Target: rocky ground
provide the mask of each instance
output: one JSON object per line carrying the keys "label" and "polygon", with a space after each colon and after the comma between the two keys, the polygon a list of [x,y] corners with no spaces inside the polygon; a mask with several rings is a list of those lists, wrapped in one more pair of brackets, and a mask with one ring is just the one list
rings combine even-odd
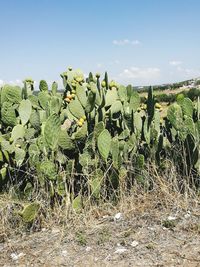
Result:
{"label": "rocky ground", "polygon": [[76,222],[70,223],[70,227],[55,226],[48,228],[42,228],[39,232],[26,233],[16,236],[11,235],[3,240],[0,244],[0,266],[4,267],[19,266],[51,267],[58,266],[125,266],[176,266],[195,267],[200,266],[200,211],[199,204],[190,209],[174,208],[170,209],[152,205],[144,209],[135,209],[124,212],[116,212],[112,214],[100,213],[87,224],[84,221],[77,226]]}

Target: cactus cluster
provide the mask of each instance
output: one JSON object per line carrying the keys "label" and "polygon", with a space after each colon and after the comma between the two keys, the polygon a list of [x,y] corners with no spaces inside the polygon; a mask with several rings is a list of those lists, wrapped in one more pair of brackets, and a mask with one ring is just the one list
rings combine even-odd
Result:
{"label": "cactus cluster", "polygon": [[[52,198],[58,195],[64,198],[68,197],[67,192],[69,192],[72,199],[79,199],[81,190],[97,199],[104,193],[107,184],[106,195],[123,184],[125,180],[141,182],[145,186],[149,185],[142,179],[146,163],[153,162],[158,166],[163,166],[167,157],[174,161],[182,175],[192,176],[198,186],[200,174],[200,101],[193,103],[189,98],[180,98],[178,102],[172,105],[168,109],[167,117],[161,118],[162,106],[154,100],[153,88],[149,88],[148,97],[145,103],[141,103],[140,96],[130,85],[126,87],[113,81],[109,82],[107,72],[100,82],[100,74],[93,75],[91,72],[86,80],[81,70],[73,70],[70,66],[61,76],[63,80],[63,92],[59,94],[57,82],[53,83],[50,90],[46,81],[42,80],[39,86],[39,94],[34,92],[34,82],[30,79],[25,80],[23,89],[16,86],[4,85],[1,89],[0,94],[1,126],[0,143],[1,147],[0,154],[0,191],[5,190],[12,184],[20,184],[20,190],[27,195],[27,184],[29,188],[29,198],[35,189],[35,181],[29,174],[24,179],[24,173],[34,172],[38,180],[36,189],[45,188]],[[86,173],[90,178],[86,180]],[[182,154],[186,155],[183,161]]]}

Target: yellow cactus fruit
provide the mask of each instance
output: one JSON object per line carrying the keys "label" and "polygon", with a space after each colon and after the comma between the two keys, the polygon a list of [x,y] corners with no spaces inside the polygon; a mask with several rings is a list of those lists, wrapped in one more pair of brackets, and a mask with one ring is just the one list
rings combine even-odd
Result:
{"label": "yellow cactus fruit", "polygon": [[112,89],[110,88],[115,87],[115,82],[112,80],[109,84],[109,88]]}
{"label": "yellow cactus fruit", "polygon": [[161,109],[159,108],[163,107],[158,103],[155,104],[155,108]]}
{"label": "yellow cactus fruit", "polygon": [[142,110],[146,110],[147,109],[147,105],[146,104],[142,104],[141,107]]}
{"label": "yellow cactus fruit", "polygon": [[67,97],[66,96],[65,101],[69,103],[71,100]]}
{"label": "yellow cactus fruit", "polygon": [[77,123],[80,127],[84,124],[82,122],[78,121]]}
{"label": "yellow cactus fruit", "polygon": [[79,122],[84,123],[84,119],[82,118],[80,118]]}
{"label": "yellow cactus fruit", "polygon": [[15,147],[20,148],[21,148],[21,145],[20,144],[16,144]]}
{"label": "yellow cactus fruit", "polygon": [[75,94],[71,94],[71,98],[74,99],[76,95]]}
{"label": "yellow cactus fruit", "polygon": [[77,91],[73,89],[71,92],[73,94],[77,93],[75,92]]}
{"label": "yellow cactus fruit", "polygon": [[96,73],[95,77],[96,75],[96,78],[100,78],[100,73]]}
{"label": "yellow cactus fruit", "polygon": [[78,82],[79,82],[79,83],[84,81],[83,77],[82,76],[78,76],[74,79]]}
{"label": "yellow cactus fruit", "polygon": [[73,99],[72,95],[68,95],[68,97],[71,101],[72,97]]}
{"label": "yellow cactus fruit", "polygon": [[143,104],[143,109],[146,110],[147,108],[147,104]]}
{"label": "yellow cactus fruit", "polygon": [[72,87],[75,88],[76,87],[76,83],[75,82],[71,82]]}
{"label": "yellow cactus fruit", "polygon": [[86,116],[85,115],[82,117],[84,121],[85,119],[86,121]]}
{"label": "yellow cactus fruit", "polygon": [[102,87],[105,87],[106,86],[106,82],[104,81],[102,81],[101,84]]}

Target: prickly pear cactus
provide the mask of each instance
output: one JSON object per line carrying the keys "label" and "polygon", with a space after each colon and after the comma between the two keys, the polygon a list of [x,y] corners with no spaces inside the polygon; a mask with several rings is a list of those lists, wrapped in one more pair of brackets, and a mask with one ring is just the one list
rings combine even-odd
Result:
{"label": "prickly pear cactus", "polygon": [[39,203],[33,203],[26,205],[21,213],[20,213],[25,223],[32,223],[36,218],[38,214],[40,207]]}
{"label": "prickly pear cactus", "polygon": [[133,91],[130,98],[130,109],[134,112],[136,112],[138,108],[140,105],[140,98],[139,94],[135,91]]}
{"label": "prickly pear cactus", "polygon": [[48,91],[48,85],[46,81],[45,80],[41,80],[39,86],[40,91]]}
{"label": "prickly pear cactus", "polygon": [[12,126],[13,126],[17,124],[17,119],[15,109],[10,102],[4,102],[1,109],[1,115],[2,121],[5,125]]}
{"label": "prickly pear cactus", "polygon": [[51,180],[56,180],[57,178],[57,169],[55,165],[52,161],[48,160],[44,161],[40,164],[39,169],[39,174],[43,180],[45,178]]}
{"label": "prickly pear cactus", "polygon": [[112,139],[110,134],[108,130],[106,129],[102,131],[98,137],[97,142],[98,149],[101,156],[106,162],[110,151],[111,145],[111,141]]}
{"label": "prickly pear cactus", "polygon": [[181,104],[180,104],[184,115],[189,116],[187,117],[192,117],[193,115],[194,108],[193,103],[189,98],[184,98],[181,102]]}
{"label": "prickly pear cactus", "polygon": [[23,139],[25,135],[25,127],[24,129],[23,125],[19,124],[15,126],[14,126],[11,133],[11,137],[14,142],[18,140],[19,139]]}
{"label": "prickly pear cactus", "polygon": [[118,93],[116,88],[112,88],[112,89],[107,91],[105,99],[105,106],[108,107],[112,105],[113,103],[119,99]]}
{"label": "prickly pear cactus", "polygon": [[2,89],[1,90],[1,104],[5,103],[3,102],[17,103],[17,104],[21,102],[22,98],[22,89],[20,87],[16,86],[4,85]]}
{"label": "prickly pear cactus", "polygon": [[[39,86],[40,92],[33,92],[35,82],[31,79],[25,79],[23,89],[15,86],[5,85],[0,90],[0,107],[1,111],[0,134],[0,194],[10,180],[15,187],[15,182],[20,185],[23,197],[33,197],[35,179],[37,179],[37,190],[47,191],[52,202],[59,197],[59,202],[70,198],[75,211],[80,211],[85,199],[82,195],[88,195],[94,201],[98,201],[101,196],[111,197],[115,189],[124,188],[135,181],[139,182],[147,188],[151,185],[144,176],[145,168],[151,162],[160,168],[165,161],[170,159],[177,167],[177,171],[180,177],[191,177],[196,184],[199,179],[200,137],[200,100],[193,103],[190,99],[181,97],[177,102],[168,107],[167,117],[162,118],[163,114],[160,103],[156,103],[153,94],[153,89],[149,88],[147,99],[140,99],[139,93],[130,85],[126,87],[119,85],[113,81],[109,81],[107,72],[102,80],[100,74],[93,75],[91,72],[85,80],[83,73],[70,67],[62,75],[64,88],[63,92],[58,92],[58,84],[53,82],[50,92],[46,81],[42,80]],[[23,219],[27,222],[33,222],[33,215],[30,219]],[[35,178],[31,180],[32,171]]]}
{"label": "prickly pear cactus", "polygon": [[50,149],[55,150],[57,146],[58,142],[58,139],[61,128],[61,125],[59,116],[56,114],[52,114],[47,120],[44,127],[44,137],[46,142]]}
{"label": "prickly pear cactus", "polygon": [[54,81],[52,84],[51,90],[53,95],[56,95],[58,90],[58,86],[57,82]]}
{"label": "prickly pear cactus", "polygon": [[33,110],[35,111],[32,111],[30,118],[30,123],[33,128],[37,130],[41,129],[40,128],[40,114],[37,110]]}
{"label": "prickly pear cactus", "polygon": [[66,130],[60,130],[58,138],[58,144],[61,148],[62,149],[71,150],[75,149],[75,146],[73,141],[68,134]]}
{"label": "prickly pear cactus", "polygon": [[85,108],[86,113],[88,113],[92,112],[95,106],[96,93],[95,93],[91,91],[90,91],[88,96]]}
{"label": "prickly pear cactus", "polygon": [[86,91],[84,86],[78,85],[77,84],[76,90],[77,91],[75,91],[78,98],[78,99],[83,107],[84,108],[86,107],[87,101]]}
{"label": "prickly pear cactus", "polygon": [[73,133],[72,138],[72,139],[77,141],[82,140],[84,140],[86,137],[88,132],[88,128],[87,123],[86,121],[78,130],[77,128],[77,131]]}
{"label": "prickly pear cactus", "polygon": [[46,110],[48,106],[49,98],[50,100],[50,94],[49,96],[48,91],[41,91],[40,93],[39,91],[38,97],[39,103],[42,108],[42,109]]}
{"label": "prickly pear cactus", "polygon": [[69,107],[69,111],[73,114],[72,115],[78,119],[84,116],[85,114],[85,112],[81,104],[77,98],[75,99],[71,102],[70,102],[68,106]]}
{"label": "prickly pear cactus", "polygon": [[24,125],[29,121],[32,111],[32,105],[30,100],[26,99],[25,101],[25,99],[21,101],[19,107],[19,114],[21,121],[22,125]]}
{"label": "prickly pear cactus", "polygon": [[62,106],[62,102],[61,98],[57,97],[58,96],[53,96],[49,101],[49,106],[50,114],[56,113],[54,114],[59,114],[60,111]]}
{"label": "prickly pear cactus", "polygon": [[119,167],[119,151],[120,153],[119,146],[119,142],[117,138],[113,138],[111,144],[111,152],[113,163],[114,168],[118,169]]}
{"label": "prickly pear cactus", "polygon": [[183,115],[182,110],[180,106],[177,104],[175,103],[170,106],[169,107],[167,113],[167,117],[172,125],[176,130],[179,130],[181,128],[183,121]]}

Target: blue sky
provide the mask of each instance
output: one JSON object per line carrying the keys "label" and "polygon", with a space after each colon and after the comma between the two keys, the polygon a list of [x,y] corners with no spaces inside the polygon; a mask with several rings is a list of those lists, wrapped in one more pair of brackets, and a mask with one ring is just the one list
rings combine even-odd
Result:
{"label": "blue sky", "polygon": [[49,82],[60,79],[59,75],[69,66],[82,69],[86,75],[89,71],[102,73],[107,70],[110,77],[124,84],[142,85],[157,84],[182,80],[200,76],[200,0],[194,0],[98,0],[75,0],[0,0],[0,83],[6,82],[17,83],[27,77],[31,77],[38,82],[41,79],[45,79]]}

